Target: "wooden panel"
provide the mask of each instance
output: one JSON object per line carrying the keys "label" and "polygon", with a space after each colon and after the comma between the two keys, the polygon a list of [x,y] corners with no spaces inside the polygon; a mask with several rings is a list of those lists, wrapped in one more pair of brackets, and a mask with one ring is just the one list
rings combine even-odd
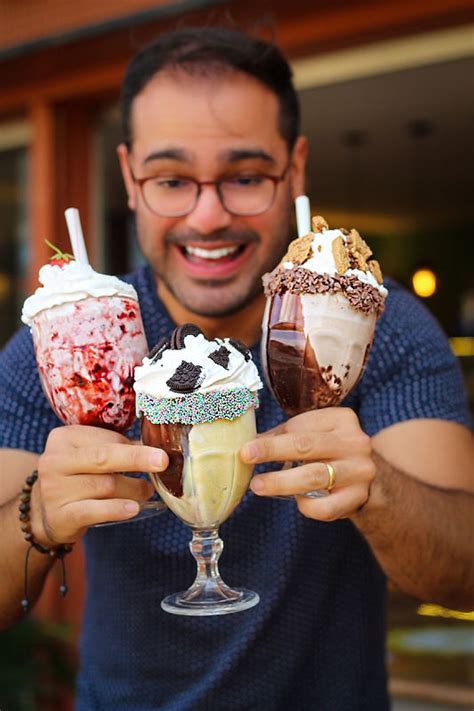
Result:
{"label": "wooden panel", "polygon": [[52,253],[43,240],[47,239],[65,251],[71,251],[64,215],[65,208],[73,206],[79,208],[87,246],[93,249],[89,234],[90,216],[90,169],[92,145],[91,137],[93,129],[96,106],[94,102],[73,102],[66,105],[58,105],[44,100],[32,102],[29,113],[32,129],[32,141],[30,145],[29,186],[29,199],[31,246],[27,271],[26,290],[31,293],[38,285],[37,277],[39,269],[48,259]]}
{"label": "wooden panel", "polygon": [[56,178],[54,157],[55,143],[55,124],[53,108],[44,101],[38,101],[33,104],[30,111],[30,118],[33,135],[32,142],[29,149],[29,222],[31,226],[30,234],[31,236],[26,288],[27,292],[31,293],[37,286],[37,274],[40,267],[48,259],[49,250],[44,243],[44,237],[54,240],[54,219],[55,182]]}
{"label": "wooden panel", "polygon": [[176,4],[171,0],[107,0],[107,2],[98,2],[94,0],[82,0],[82,2],[70,2],[62,0],[49,0],[41,2],[37,0],[22,0],[21,3],[4,2],[0,4],[0,47],[5,48],[83,26],[88,26],[107,21],[117,17],[158,7]]}
{"label": "wooden panel", "polygon": [[340,47],[380,39],[397,34],[406,34],[414,31],[441,26],[474,18],[474,5],[465,0],[402,0],[379,2],[367,2],[361,5],[349,5],[344,8],[323,11],[313,10],[307,14],[289,19],[278,28],[278,39],[281,45],[294,55],[299,54],[310,48],[317,53],[329,49],[334,49],[335,42]]}
{"label": "wooden panel", "polygon": [[[224,5],[238,24],[257,31],[268,38],[274,33],[278,44],[292,57],[321,53],[370,41],[463,23],[474,19],[474,6],[471,0],[350,0],[336,0],[316,3],[305,0],[294,0],[290,5],[282,0],[256,6],[249,0],[235,0]],[[178,24],[174,17],[160,22],[154,21],[124,30],[117,30],[60,46],[52,46],[37,52],[0,63],[0,113],[23,108],[34,97],[47,97],[57,100],[73,96],[85,96],[105,91],[118,90],[125,65],[136,50],[159,33]],[[208,9],[199,12],[182,14],[182,19],[189,23],[204,23],[212,19]],[[214,19],[220,19],[217,11]]]}

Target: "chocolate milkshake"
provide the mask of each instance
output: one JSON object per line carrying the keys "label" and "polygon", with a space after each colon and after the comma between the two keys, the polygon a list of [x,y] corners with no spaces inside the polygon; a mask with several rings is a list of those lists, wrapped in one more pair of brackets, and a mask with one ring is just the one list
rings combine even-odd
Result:
{"label": "chocolate milkshake", "polygon": [[273,272],[264,275],[263,280],[267,303],[263,322],[262,361],[268,383],[275,397],[289,416],[310,410],[339,404],[356,384],[363,373],[370,349],[378,316],[382,313],[387,290],[383,286],[380,265],[372,257],[372,251],[356,230],[330,229],[323,217],[314,217],[312,223],[313,231],[291,243],[287,253]]}

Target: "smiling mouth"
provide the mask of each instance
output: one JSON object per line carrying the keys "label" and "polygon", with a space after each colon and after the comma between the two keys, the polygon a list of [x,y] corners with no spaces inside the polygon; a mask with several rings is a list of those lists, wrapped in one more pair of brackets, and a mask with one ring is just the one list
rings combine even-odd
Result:
{"label": "smiling mouth", "polygon": [[205,263],[212,264],[230,262],[240,257],[245,249],[248,245],[244,244],[235,245],[211,249],[191,246],[180,247],[180,251],[187,260],[193,263],[201,264]]}

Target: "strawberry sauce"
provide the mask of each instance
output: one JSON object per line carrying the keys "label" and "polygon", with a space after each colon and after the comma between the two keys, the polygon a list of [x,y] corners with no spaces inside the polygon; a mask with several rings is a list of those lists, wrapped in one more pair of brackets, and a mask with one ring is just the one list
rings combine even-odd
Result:
{"label": "strawberry sauce", "polygon": [[137,301],[123,297],[113,296],[87,299],[54,307],[39,313],[34,319],[32,331],[41,382],[52,408],[65,424],[82,424],[101,427],[121,432],[129,428],[135,417],[135,397],[133,389],[133,371],[147,352],[147,346]]}

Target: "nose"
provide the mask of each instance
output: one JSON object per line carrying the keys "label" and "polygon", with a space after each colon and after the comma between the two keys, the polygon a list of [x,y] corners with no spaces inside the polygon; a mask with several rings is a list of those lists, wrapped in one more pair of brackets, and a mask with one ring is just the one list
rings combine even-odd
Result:
{"label": "nose", "polygon": [[227,227],[232,223],[232,215],[226,211],[221,203],[215,185],[205,185],[202,186],[198,201],[192,212],[186,216],[186,225],[200,234],[208,234]]}

